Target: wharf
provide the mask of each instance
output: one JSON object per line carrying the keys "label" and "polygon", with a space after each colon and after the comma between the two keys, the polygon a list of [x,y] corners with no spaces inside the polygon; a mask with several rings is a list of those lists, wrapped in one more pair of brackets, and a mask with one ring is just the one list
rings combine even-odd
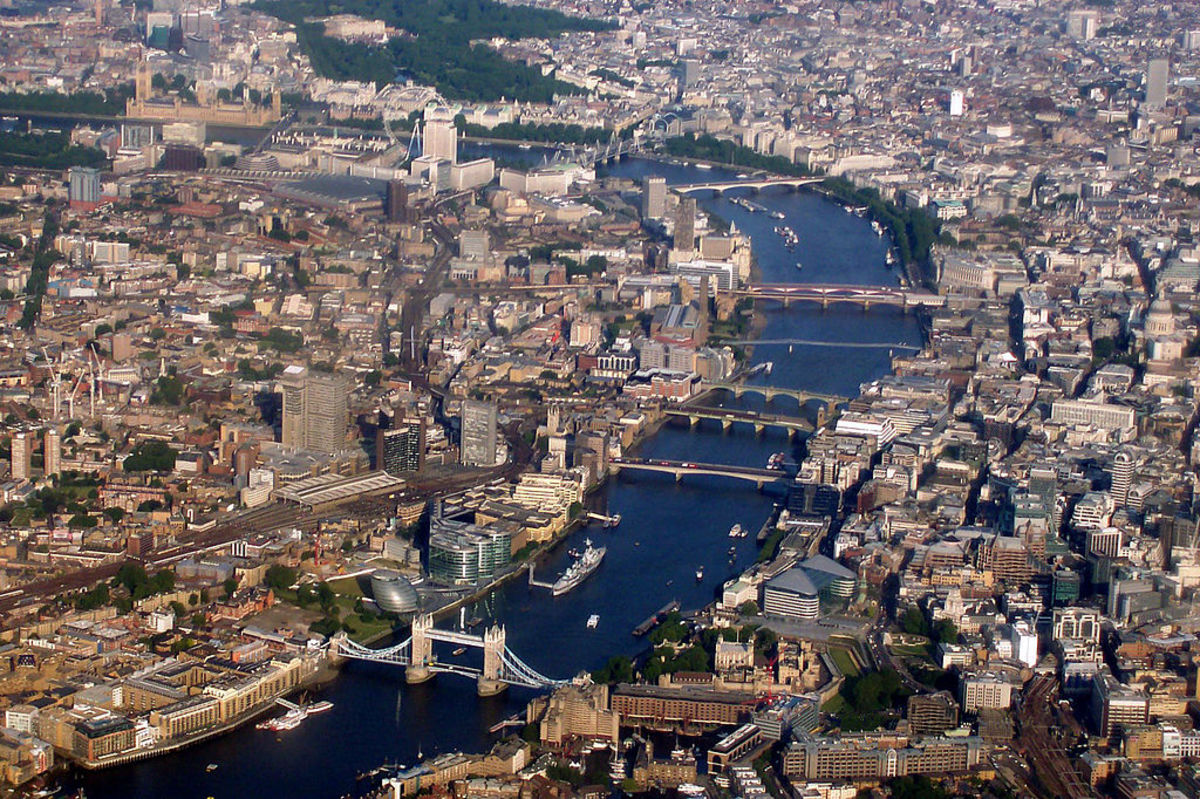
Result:
{"label": "wharf", "polygon": [[680,609],[681,603],[677,600],[672,600],[642,622],[633,631],[633,635],[637,637],[645,636],[659,624],[665,616]]}

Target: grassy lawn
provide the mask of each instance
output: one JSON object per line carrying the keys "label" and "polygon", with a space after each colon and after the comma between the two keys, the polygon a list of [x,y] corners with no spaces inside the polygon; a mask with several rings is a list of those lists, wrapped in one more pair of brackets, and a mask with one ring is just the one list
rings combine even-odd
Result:
{"label": "grassy lawn", "polygon": [[894,654],[900,656],[910,656],[924,658],[928,658],[928,651],[927,647],[909,644],[907,645],[898,645],[890,647],[890,651]]}
{"label": "grassy lawn", "polygon": [[356,598],[338,597],[336,604],[341,610],[340,617],[343,623],[350,627],[348,634],[352,640],[360,641],[392,628],[392,622],[386,618],[378,617],[371,621],[365,622],[352,610]]}
{"label": "grassy lawn", "polygon": [[356,598],[364,596],[362,588],[358,581],[358,577],[346,577],[329,580],[327,583],[334,592],[340,595]]}
{"label": "grassy lawn", "polygon": [[837,714],[845,707],[845,700],[840,693],[830,698],[821,708],[822,711],[831,714]]}
{"label": "grassy lawn", "polygon": [[853,658],[849,650],[844,648],[831,646],[828,651],[831,659],[844,676],[849,677],[853,677],[858,675],[860,671]]}

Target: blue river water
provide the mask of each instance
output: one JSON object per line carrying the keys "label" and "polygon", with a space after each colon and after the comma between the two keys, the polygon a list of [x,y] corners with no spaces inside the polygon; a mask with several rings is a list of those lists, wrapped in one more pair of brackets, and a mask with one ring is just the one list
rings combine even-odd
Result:
{"label": "blue river water", "polygon": [[[559,572],[568,560],[567,550],[589,537],[609,549],[599,571],[575,591],[558,598],[518,581],[497,591],[472,612],[507,625],[508,646],[531,667],[551,677],[566,677],[601,666],[611,654],[637,654],[646,644],[630,635],[633,627],[670,599],[679,599],[686,610],[710,602],[723,581],[754,561],[754,537],[735,541],[736,559],[730,562],[728,528],[737,521],[755,532],[770,513],[774,498],[745,483],[717,478],[691,478],[677,485],[670,477],[621,475],[602,489],[601,500],[624,520],[616,530],[585,527],[537,566],[543,580]],[[280,797],[292,799],[330,799],[354,792],[356,775],[385,763],[413,764],[419,751],[428,755],[452,750],[481,751],[490,746],[489,726],[523,709],[534,692],[517,688],[492,698],[477,698],[472,681],[446,674],[420,686],[405,686],[402,668],[353,661],[321,694],[336,707],[281,735],[247,727],[178,754],[79,777],[90,799]],[[730,203],[730,197],[701,199],[700,206],[751,235],[763,281],[896,285],[896,276],[883,267],[886,240],[875,236],[868,222],[811,193],[771,189],[753,199],[787,217],[779,221]],[[767,306],[764,339],[799,339],[836,342],[919,342],[917,319],[893,309],[794,304],[788,309]],[[887,349],[765,345],[754,348],[753,361],[772,360],[774,372],[756,380],[782,386],[853,395],[861,383],[879,378],[890,369]],[[756,436],[748,426],[722,432],[718,424],[701,423],[695,430],[669,424],[641,447],[642,456],[760,466],[776,451],[800,452],[781,431]],[[601,173],[631,178],[660,173],[672,184],[735,176],[723,169],[704,170],[634,158],[609,167]],[[792,225],[801,240],[795,252],[788,252],[772,229],[777,225]],[[765,405],[761,397],[750,394],[731,404],[760,409]],[[794,400],[777,399],[771,407],[783,413],[794,409]],[[601,617],[597,628],[588,630],[585,621],[593,612]],[[703,565],[704,580],[694,577]]]}

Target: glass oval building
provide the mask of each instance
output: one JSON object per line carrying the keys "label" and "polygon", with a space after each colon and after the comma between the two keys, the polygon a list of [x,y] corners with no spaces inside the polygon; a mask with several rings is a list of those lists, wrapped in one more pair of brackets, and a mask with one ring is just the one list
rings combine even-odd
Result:
{"label": "glass oval building", "polygon": [[380,569],[375,571],[371,576],[371,587],[374,600],[382,611],[397,613],[412,613],[419,609],[419,599],[415,588],[405,577],[396,571]]}

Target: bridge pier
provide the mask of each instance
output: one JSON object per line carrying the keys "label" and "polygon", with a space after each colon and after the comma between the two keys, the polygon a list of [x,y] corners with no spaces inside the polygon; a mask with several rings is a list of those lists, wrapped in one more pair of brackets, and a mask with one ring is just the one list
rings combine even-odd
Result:
{"label": "bridge pier", "polygon": [[722,418],[721,421],[722,428],[722,432],[726,432],[730,429],[732,425],[732,421],[727,418]]}
{"label": "bridge pier", "polygon": [[694,429],[700,422],[700,418],[697,416],[689,416],[689,426]]}
{"label": "bridge pier", "polygon": [[827,296],[822,296],[821,302],[821,306],[823,310],[828,309],[829,305],[829,300]]}
{"label": "bridge pier", "polygon": [[502,692],[507,688],[507,684],[500,679],[503,666],[503,656],[505,648],[506,633],[504,626],[494,625],[485,631],[483,636],[484,646],[484,656],[482,673],[477,679],[477,694],[482,697],[493,696]]}
{"label": "bridge pier", "polygon": [[766,425],[762,423],[754,423],[754,431],[756,436],[761,435],[765,432]]}
{"label": "bridge pier", "polygon": [[422,614],[413,618],[411,626],[411,639],[410,662],[405,669],[405,679],[408,684],[419,684],[427,681],[434,675],[428,666],[432,656],[432,645],[428,636],[428,631],[433,628],[433,617],[429,614]]}

